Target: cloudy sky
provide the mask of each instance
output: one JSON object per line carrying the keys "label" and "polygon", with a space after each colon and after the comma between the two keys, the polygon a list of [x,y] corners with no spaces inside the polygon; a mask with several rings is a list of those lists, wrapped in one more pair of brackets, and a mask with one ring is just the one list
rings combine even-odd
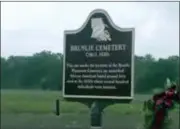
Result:
{"label": "cloudy sky", "polygon": [[140,55],[144,55],[148,53],[152,54],[156,58],[162,57],[166,57],[172,55],[179,55],[179,3],[157,3],[159,2],[151,3],[144,3],[136,2],[132,3],[128,2],[107,3],[100,2],[90,3],[86,2],[82,3],[77,3],[47,2],[8,2],[1,4],[1,56],[6,57],[13,55],[31,55],[34,53],[39,52],[43,50],[49,50],[53,52],[63,52],[63,34],[64,30],[69,30],[78,29],[85,21],[91,11],[98,8],[104,9],[108,12],[112,19],[114,23],[120,27],[124,28],[128,27],[129,28],[134,27],[136,32],[135,37],[135,54]]}

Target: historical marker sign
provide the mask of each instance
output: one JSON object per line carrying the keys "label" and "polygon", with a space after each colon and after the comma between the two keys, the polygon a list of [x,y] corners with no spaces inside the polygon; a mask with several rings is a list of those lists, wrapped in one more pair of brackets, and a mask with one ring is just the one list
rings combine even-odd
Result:
{"label": "historical marker sign", "polygon": [[64,60],[63,83],[63,98],[81,98],[114,99],[133,99],[134,85],[134,29],[132,28],[123,29],[118,27],[114,24],[109,16],[106,11],[102,10],[94,10],[89,16],[87,20],[81,28],[77,30],[69,31],[65,31],[64,54],[65,55]]}

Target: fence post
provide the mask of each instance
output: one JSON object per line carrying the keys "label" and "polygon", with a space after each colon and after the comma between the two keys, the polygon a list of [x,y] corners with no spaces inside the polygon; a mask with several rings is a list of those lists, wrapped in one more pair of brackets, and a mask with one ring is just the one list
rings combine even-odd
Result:
{"label": "fence post", "polygon": [[60,102],[58,98],[56,101],[56,115],[59,116],[60,114],[59,102]]}

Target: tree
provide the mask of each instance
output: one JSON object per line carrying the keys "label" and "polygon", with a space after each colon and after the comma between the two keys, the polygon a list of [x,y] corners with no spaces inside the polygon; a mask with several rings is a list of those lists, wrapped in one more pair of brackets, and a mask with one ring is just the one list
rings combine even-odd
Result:
{"label": "tree", "polygon": [[[63,54],[59,53],[53,53],[49,51],[43,51],[30,56],[11,56],[7,59],[1,57],[1,88],[22,89],[33,89],[54,90],[62,90],[62,84],[63,62]],[[179,79],[179,56],[170,56],[165,59],[161,58],[156,60],[152,55],[148,54],[144,56],[135,56],[135,92],[142,93],[152,92],[151,91],[156,88],[164,88],[164,82],[168,76],[173,82]]]}

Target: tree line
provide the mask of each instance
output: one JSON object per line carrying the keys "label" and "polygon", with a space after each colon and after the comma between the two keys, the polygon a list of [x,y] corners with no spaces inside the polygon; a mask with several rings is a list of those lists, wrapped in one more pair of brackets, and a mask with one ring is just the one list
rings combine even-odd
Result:
{"label": "tree line", "polygon": [[[1,57],[1,89],[33,89],[54,90],[61,90],[62,86],[62,81],[63,59],[63,54],[59,53],[55,53],[48,51],[41,51],[43,52],[36,53],[31,56],[11,56],[6,59],[6,58]],[[152,55],[148,54],[144,56],[135,56],[135,93],[142,93],[149,92],[156,88],[164,88],[164,83],[167,77],[171,80],[178,81],[179,77],[179,56],[170,56],[166,58],[155,59]]]}

